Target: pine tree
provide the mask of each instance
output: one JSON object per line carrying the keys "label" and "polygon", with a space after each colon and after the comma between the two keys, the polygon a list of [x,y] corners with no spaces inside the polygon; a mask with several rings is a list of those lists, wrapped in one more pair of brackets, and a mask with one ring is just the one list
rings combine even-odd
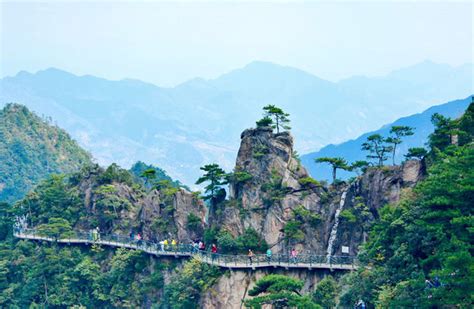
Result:
{"label": "pine tree", "polygon": [[401,144],[402,142],[402,137],[409,136],[413,135],[415,133],[413,132],[414,128],[407,126],[392,126],[389,133],[393,135],[389,137],[384,141],[389,144],[393,144],[392,149],[392,160],[394,166],[395,164],[395,156],[397,145]]}
{"label": "pine tree", "polygon": [[[284,112],[281,108],[277,107],[274,105],[268,105],[264,107],[263,106],[264,114],[264,118],[257,122],[258,126],[260,122],[260,125],[264,124],[271,125],[274,129],[276,128],[278,134],[280,132],[280,128],[286,130],[288,130],[292,128],[288,125],[290,121],[288,117],[290,116],[289,114]],[[271,124],[270,122],[269,124],[268,119],[272,120]]]}
{"label": "pine tree", "polygon": [[214,163],[215,164],[209,164],[199,168],[206,173],[196,181],[197,185],[207,182],[209,183],[205,188],[206,195],[202,196],[204,200],[210,200],[211,210],[213,210],[218,203],[224,199],[226,194],[225,189],[221,187],[228,183],[228,178],[226,173],[218,164]]}
{"label": "pine tree", "polygon": [[316,164],[317,163],[327,163],[331,165],[332,169],[333,183],[335,183],[336,179],[336,175],[337,169],[347,170],[351,170],[350,169],[346,160],[342,158],[338,157],[332,158],[334,157],[322,157],[315,159]]}
{"label": "pine tree", "polygon": [[374,134],[367,137],[367,142],[362,144],[362,150],[370,151],[368,156],[367,154],[367,158],[377,159],[378,163],[378,166],[383,166],[383,162],[387,160],[386,154],[393,151],[393,147],[385,144],[386,140],[379,134]]}

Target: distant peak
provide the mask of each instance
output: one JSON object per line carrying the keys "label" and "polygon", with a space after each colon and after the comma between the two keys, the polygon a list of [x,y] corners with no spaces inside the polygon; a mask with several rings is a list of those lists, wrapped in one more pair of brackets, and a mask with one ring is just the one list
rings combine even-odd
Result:
{"label": "distant peak", "polygon": [[37,71],[36,74],[37,75],[46,75],[55,76],[59,75],[66,76],[64,75],[71,76],[75,76],[75,75],[71,73],[64,70],[59,69],[57,68],[51,67],[46,69]]}
{"label": "distant peak", "polygon": [[245,67],[257,67],[255,66],[262,67],[282,67],[284,66],[268,61],[255,60],[247,64]]}
{"label": "distant peak", "polygon": [[33,76],[32,75],[30,72],[22,70],[23,71],[19,71],[15,76],[17,78],[21,78]]}

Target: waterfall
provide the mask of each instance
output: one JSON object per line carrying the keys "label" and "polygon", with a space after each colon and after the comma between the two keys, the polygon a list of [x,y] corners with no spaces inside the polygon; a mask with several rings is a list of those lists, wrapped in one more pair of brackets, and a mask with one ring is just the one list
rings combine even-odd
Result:
{"label": "waterfall", "polygon": [[335,241],[337,237],[337,231],[339,223],[339,216],[342,210],[345,203],[346,196],[347,194],[348,188],[343,191],[343,192],[341,196],[338,208],[336,209],[334,223],[331,230],[327,249],[327,262],[329,263],[332,255],[333,247]]}

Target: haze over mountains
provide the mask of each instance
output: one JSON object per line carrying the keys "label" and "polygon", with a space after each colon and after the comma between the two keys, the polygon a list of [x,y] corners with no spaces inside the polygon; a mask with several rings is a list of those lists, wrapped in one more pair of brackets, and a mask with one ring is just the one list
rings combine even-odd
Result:
{"label": "haze over mountains", "polygon": [[[308,170],[313,177],[327,180],[331,179],[332,168],[326,164],[316,164],[313,159],[323,157],[341,157],[346,158],[349,162],[353,162],[357,160],[367,160],[366,156],[367,152],[361,150],[361,145],[366,141],[367,137],[373,134],[379,134],[385,137],[389,136],[389,131],[392,126],[409,126],[415,128],[414,134],[403,138],[402,144],[398,145],[395,158],[397,164],[404,160],[404,156],[410,147],[424,147],[428,140],[428,136],[433,132],[434,127],[431,121],[431,117],[435,112],[449,118],[456,119],[462,115],[472,101],[471,97],[461,100],[457,100],[429,108],[421,113],[401,118],[390,124],[385,125],[378,130],[366,133],[355,139],[336,145],[331,144],[322,148],[318,151],[301,156],[302,163]],[[342,170],[338,172],[338,178],[343,179],[356,175],[355,173],[347,172]],[[392,161],[391,156],[386,164],[391,165]]]}
{"label": "haze over mountains", "polygon": [[253,62],[243,68],[232,71],[213,80],[194,79],[172,88],[163,88],[137,80],[110,81],[92,76],[78,76],[56,69],[49,69],[35,73],[21,72],[13,77],[6,77],[0,80],[0,106],[10,101],[24,104],[39,114],[50,116],[86,149],[91,152],[101,165],[115,162],[125,167],[129,167],[138,160],[157,165],[168,171],[170,175],[191,185],[200,174],[199,167],[210,162],[217,162],[229,169],[233,166],[242,130],[254,125],[261,116],[261,108],[267,104],[276,104],[291,114],[292,126],[297,150],[301,153],[314,151],[330,143],[338,143],[375,129],[400,117],[419,112],[430,106],[470,95],[473,91],[472,64],[455,67],[429,62],[425,62],[393,72],[383,77],[353,77],[336,83],[324,80],[301,70],[265,62]]}

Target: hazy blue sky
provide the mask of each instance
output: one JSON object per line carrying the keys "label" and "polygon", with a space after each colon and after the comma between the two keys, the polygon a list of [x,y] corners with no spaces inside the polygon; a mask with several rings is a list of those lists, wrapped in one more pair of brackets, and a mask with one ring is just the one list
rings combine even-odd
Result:
{"label": "hazy blue sky", "polygon": [[197,76],[210,79],[254,60],[264,60],[297,67],[330,80],[336,80],[356,74],[378,75],[428,59],[439,62],[457,65],[473,61],[473,6],[472,2],[454,3],[427,2],[383,3],[367,2],[355,3],[293,2],[225,3],[219,2],[179,3],[121,2],[105,1],[68,3],[58,1],[47,3],[19,3],[1,2],[1,76],[16,74],[20,70],[35,71],[49,67],[56,67],[79,74],[91,74],[111,79],[136,78],[162,85],[169,86]]}

